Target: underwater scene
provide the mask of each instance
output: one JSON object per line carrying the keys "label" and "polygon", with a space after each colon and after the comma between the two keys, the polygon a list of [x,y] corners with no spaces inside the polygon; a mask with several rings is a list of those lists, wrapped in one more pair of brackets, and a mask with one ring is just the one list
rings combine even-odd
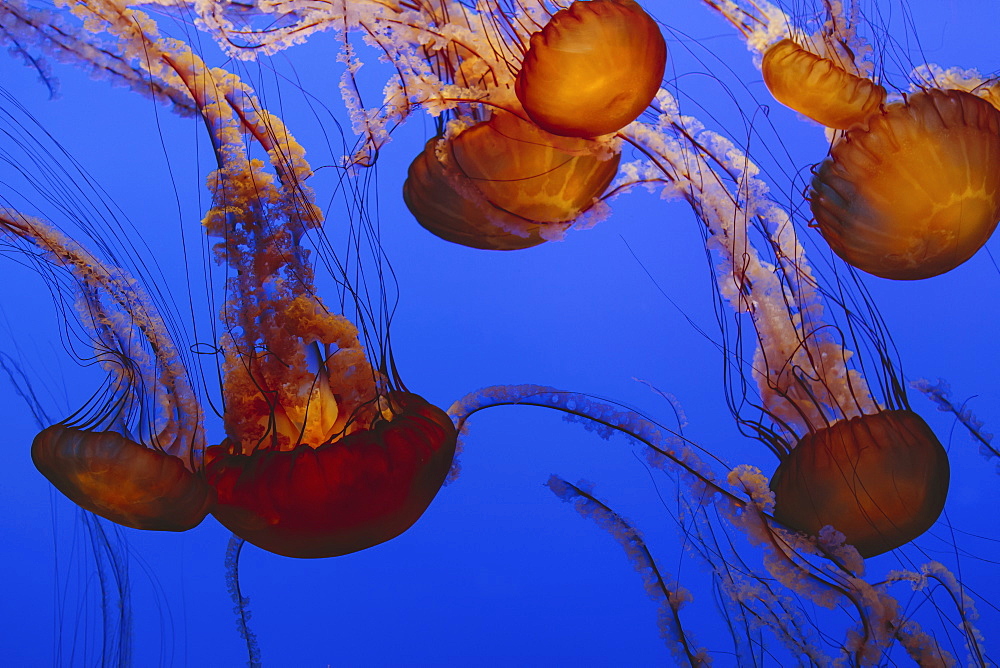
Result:
{"label": "underwater scene", "polygon": [[991,666],[1000,663],[1000,448],[999,243],[992,236],[1000,218],[1000,5],[988,0],[576,0],[7,0],[0,12],[0,263],[0,398],[8,436],[0,556],[10,583],[0,604],[0,657],[15,666],[651,665],[786,666]]}

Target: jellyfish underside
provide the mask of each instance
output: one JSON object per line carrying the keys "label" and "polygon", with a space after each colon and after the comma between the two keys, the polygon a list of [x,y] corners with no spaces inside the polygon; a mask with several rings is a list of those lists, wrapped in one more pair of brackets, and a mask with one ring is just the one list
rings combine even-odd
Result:
{"label": "jellyfish underside", "polygon": [[1000,219],[1000,113],[986,101],[963,91],[930,89],[910,96],[905,102],[892,104],[869,119],[869,127],[850,130],[833,148],[813,179],[809,202],[818,227],[833,251],[849,264],[880,277],[904,280],[922,279],[945,273],[969,259],[989,238]]}
{"label": "jellyfish underside", "polygon": [[908,410],[894,410],[842,420],[805,436],[780,464],[769,484],[775,496],[774,516],[780,522],[802,533],[817,535],[824,526],[831,525],[865,558],[878,555],[908,543],[928,530],[943,510],[950,479],[949,459],[941,444],[922,418]]}
{"label": "jellyfish underside", "polygon": [[214,500],[214,494],[203,478],[187,469],[180,458],[139,444],[115,432],[94,432],[58,424],[41,431],[32,442],[31,455],[36,468],[61,492],[80,507],[122,525],[139,529],[165,531],[185,531],[198,525],[206,515]]}
{"label": "jellyfish underside", "polygon": [[517,250],[538,245],[564,230],[604,192],[616,173],[621,156],[589,140],[555,136],[511,114],[498,112],[491,119],[472,126],[451,139],[433,138],[411,165],[403,191],[405,203],[421,225],[443,239],[474,248],[493,250]]}
{"label": "jellyfish underside", "polygon": [[667,56],[665,42],[657,25],[638,4],[629,0],[576,1],[567,9],[558,11],[542,30],[533,35],[515,83],[515,91],[529,117],[543,129],[558,135],[592,137],[615,132],[636,119],[654,98],[662,80]]}
{"label": "jellyfish underside", "polygon": [[763,58],[761,69],[766,86],[778,102],[828,127],[845,130],[857,125],[861,125],[884,104],[886,97],[885,89],[866,78],[851,74],[828,58],[823,58],[804,49],[792,40],[786,38],[769,47]]}

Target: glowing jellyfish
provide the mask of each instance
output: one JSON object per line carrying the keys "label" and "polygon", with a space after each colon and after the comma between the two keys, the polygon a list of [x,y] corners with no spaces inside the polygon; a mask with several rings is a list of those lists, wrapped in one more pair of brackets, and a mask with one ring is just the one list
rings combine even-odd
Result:
{"label": "glowing jellyfish", "polygon": [[931,90],[916,93],[871,117],[868,129],[851,130],[835,144],[813,180],[810,203],[819,230],[835,252],[851,265],[883,278],[914,280],[944,274],[969,259],[989,238],[1000,220],[1000,112],[986,101],[967,92]]}
{"label": "glowing jellyfish", "polygon": [[542,128],[555,134],[580,137],[591,137],[616,132],[637,118],[652,100],[660,86],[666,64],[667,50],[659,28],[639,4],[630,0],[577,0],[566,9],[558,11],[541,30],[533,35],[516,80],[516,93],[529,117]]}
{"label": "glowing jellyfish", "polygon": [[804,49],[792,40],[786,38],[769,47],[762,58],[761,70],[768,89],[779,102],[828,127],[840,129],[847,129],[863,123],[886,101],[886,90],[867,78],[850,73],[829,58],[820,57]]}
{"label": "glowing jellyfish", "polygon": [[450,139],[433,138],[411,165],[402,193],[408,208],[425,228],[444,239],[475,248],[508,250],[532,247],[560,234],[599,198],[615,176],[620,156],[604,143],[552,135],[508,113],[498,111],[492,118],[461,131]]}

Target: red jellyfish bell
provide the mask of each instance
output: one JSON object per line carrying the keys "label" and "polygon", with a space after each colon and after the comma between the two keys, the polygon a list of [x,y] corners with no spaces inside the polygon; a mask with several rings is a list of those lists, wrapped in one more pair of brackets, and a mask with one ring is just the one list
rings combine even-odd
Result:
{"label": "red jellyfish bell", "polygon": [[906,544],[927,531],[942,512],[949,488],[950,468],[946,452],[924,420],[910,410],[892,410],[845,419],[806,435],[782,461],[769,483],[775,494],[774,518],[803,533],[817,535],[824,526],[833,525],[864,558],[878,555]]}
{"label": "red jellyfish bell", "polygon": [[639,5],[631,0],[577,0],[567,9],[558,11],[542,30],[533,35],[515,84],[515,91],[529,117],[543,129],[558,135],[590,137],[616,132],[637,118],[654,98],[662,80],[666,61],[666,45],[657,25]]}
{"label": "red jellyfish bell", "polygon": [[920,92],[869,117],[867,128],[850,129],[834,148],[813,179],[810,203],[818,228],[834,252],[854,267],[883,278],[913,280],[943,274],[969,259],[989,238],[1000,219],[1000,113],[989,103],[967,92],[934,89]]}

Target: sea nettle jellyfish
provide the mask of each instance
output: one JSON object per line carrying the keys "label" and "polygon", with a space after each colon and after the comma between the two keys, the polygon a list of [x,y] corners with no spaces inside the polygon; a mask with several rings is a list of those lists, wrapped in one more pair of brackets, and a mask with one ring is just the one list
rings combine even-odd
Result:
{"label": "sea nettle jellyfish", "polygon": [[566,9],[558,11],[541,30],[533,34],[515,83],[515,91],[529,117],[542,128],[555,134],[579,137],[591,137],[616,132],[637,118],[653,99],[663,78],[667,54],[665,42],[656,23],[637,3],[630,0],[577,0]]}
{"label": "sea nettle jellyfish", "polygon": [[[111,362],[130,372],[139,369],[155,410],[137,443],[126,435],[94,433],[110,419],[104,414],[80,428],[59,426],[41,432],[32,453],[41,470],[76,503],[131,527],[183,530],[198,523],[207,509],[237,535],[269,551],[293,557],[328,557],[357,551],[393,538],[414,524],[435,496],[449,470],[455,446],[454,428],[443,412],[406,390],[396,376],[381,318],[342,275],[346,303],[355,300],[362,330],[342,315],[330,312],[316,293],[305,237],[321,233],[323,218],[305,181],[312,173],[300,147],[279,119],[264,111],[253,91],[230,72],[208,68],[185,44],[160,38],[147,16],[112,2],[93,2],[73,8],[88,29],[113,35],[123,53],[135,55],[136,80],[149,79],[195,109],[209,129],[218,167],[208,178],[213,204],[203,221],[216,260],[227,270],[227,298],[221,308],[222,412],[226,438],[203,453],[199,403],[186,385],[174,349],[147,302],[127,288],[132,283],[35,222],[6,217],[6,231],[27,240],[68,268],[81,283],[93,329],[110,350]],[[75,55],[97,67],[122,67],[109,53],[83,49]],[[155,355],[155,366],[123,342],[144,339]],[[251,144],[263,150],[274,173],[248,154]],[[127,377],[118,383],[127,390],[141,383]],[[370,363],[364,340],[374,348],[376,364]],[[143,336],[120,330],[119,320]],[[97,292],[112,308],[89,297]],[[128,394],[111,405],[135,401]],[[114,419],[119,410],[105,409]]]}
{"label": "sea nettle jellyfish", "polygon": [[559,235],[602,195],[616,174],[620,155],[605,143],[553,135],[509,113],[499,111],[489,120],[460,131],[452,138],[433,138],[411,165],[403,191],[404,200],[420,224],[441,238],[470,247],[495,250],[511,250],[534,246]]}
{"label": "sea nettle jellyfish", "polygon": [[[830,128],[847,131],[835,137],[829,158],[822,163],[814,178],[808,198],[817,227],[833,251],[851,265],[876,276],[899,280],[924,279],[945,273],[966,261],[987,242],[1000,219],[1000,112],[978,96],[964,92],[973,88],[960,77],[918,77],[918,92],[888,104],[886,89],[875,81],[870,47],[858,51],[848,45],[857,43],[851,21],[827,20],[827,29],[812,34],[791,34],[766,46],[762,43],[774,35],[746,14],[720,9],[742,31],[751,47],[763,52],[760,68],[769,91],[781,103]],[[779,23],[760,9],[763,25],[772,26]],[[983,86],[977,94],[988,98],[990,88]]]}
{"label": "sea nettle jellyfish", "polygon": [[109,374],[107,386],[92,397],[91,402],[66,421],[47,427],[34,438],[30,455],[37,469],[61,492],[81,507],[124,526],[147,530],[184,531],[199,525],[214,501],[214,493],[201,475],[204,434],[201,410],[174,342],[154,304],[129,275],[119,268],[108,266],[46,222],[8,209],[0,209],[0,230],[10,241],[19,242],[56,286],[62,283],[53,274],[56,267],[65,271],[76,300],[78,319],[90,336],[96,359]]}
{"label": "sea nettle jellyfish", "polygon": [[1000,220],[1000,112],[984,99],[960,90],[930,89],[913,94],[869,117],[867,128],[850,129],[834,146],[814,177],[809,197],[816,224],[833,251],[854,267],[884,278],[907,280],[927,278],[945,273],[966,261],[987,242]]}

